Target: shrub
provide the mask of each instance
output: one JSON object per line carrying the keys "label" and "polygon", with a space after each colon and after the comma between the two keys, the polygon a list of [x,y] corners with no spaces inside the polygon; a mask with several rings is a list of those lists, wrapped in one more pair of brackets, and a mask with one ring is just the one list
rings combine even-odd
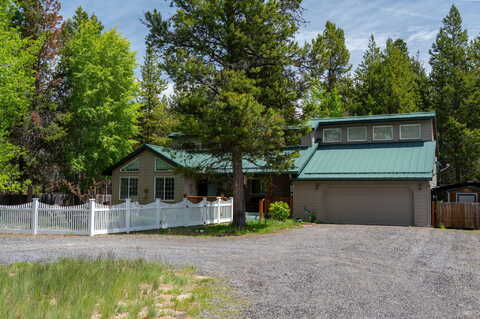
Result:
{"label": "shrub", "polygon": [[269,213],[271,218],[275,220],[284,221],[290,216],[290,209],[287,203],[281,201],[277,201],[270,204],[269,209]]}

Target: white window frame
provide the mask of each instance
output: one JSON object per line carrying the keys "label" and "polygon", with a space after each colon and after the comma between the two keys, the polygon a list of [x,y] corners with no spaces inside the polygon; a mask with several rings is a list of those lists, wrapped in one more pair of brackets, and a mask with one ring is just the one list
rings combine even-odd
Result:
{"label": "white window frame", "polygon": [[141,169],[138,169],[134,171],[129,170],[125,170],[126,167],[134,163],[135,162],[139,162],[139,158],[135,159],[129,162],[123,166],[121,167],[120,172],[128,173],[132,173],[137,172]]}
{"label": "white window frame", "polygon": [[[400,130],[399,134],[400,136],[400,140],[417,140],[421,139],[422,135],[422,128],[421,124],[406,124],[404,125],[400,125],[399,130]],[[402,136],[402,127],[414,127],[412,126],[419,127],[419,136],[415,138],[406,138]]]}
{"label": "white window frame", "polygon": [[[323,143],[338,143],[342,141],[342,128],[324,128],[322,131],[323,137],[322,139]],[[326,131],[334,131],[332,130],[339,131],[340,134],[338,135],[340,136],[339,140],[333,141],[327,141],[326,138]]]}
{"label": "white window frame", "polygon": [[[350,142],[358,142],[367,141],[368,139],[368,131],[366,126],[358,126],[354,127],[348,127],[347,130],[347,141]],[[365,138],[363,139],[351,139],[350,133],[350,129],[354,129],[352,128],[363,128],[365,133]]]}
{"label": "white window frame", "polygon": [[[375,141],[390,141],[394,139],[393,125],[385,125],[383,126],[373,126],[372,133],[372,140]],[[386,139],[375,138],[375,129],[378,128],[390,128],[390,129],[392,133],[391,136],[393,137],[390,139],[386,138]]]}
{"label": "white window frame", "polygon": [[[121,200],[132,199],[130,193],[130,179],[136,179],[137,181],[137,194],[135,199],[138,199],[139,187],[139,177],[137,176],[120,176],[119,191],[119,199]],[[122,198],[122,179],[127,179],[129,180],[128,185],[128,195],[126,198]]]}
{"label": "white window frame", "polygon": [[169,178],[173,179],[173,199],[167,199],[169,200],[162,198],[157,198],[161,200],[161,201],[168,202],[174,202],[175,200],[175,190],[176,178],[173,176],[154,176],[154,183],[153,196],[156,201],[157,197],[156,188],[157,182],[157,178],[163,178],[164,182],[164,196],[165,194],[165,189],[166,179]]}
{"label": "white window frame", "polygon": [[477,193],[467,192],[457,192],[456,195],[456,202],[459,202],[459,195],[473,195],[475,199],[474,202],[478,202],[478,198]]}

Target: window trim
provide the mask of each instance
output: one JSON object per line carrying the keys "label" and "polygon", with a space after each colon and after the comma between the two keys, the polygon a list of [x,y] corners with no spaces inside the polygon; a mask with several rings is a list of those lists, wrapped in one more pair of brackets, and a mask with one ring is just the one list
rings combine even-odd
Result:
{"label": "window trim", "polygon": [[[153,194],[154,200],[160,199],[162,202],[174,202],[175,200],[175,188],[176,180],[175,176],[167,176],[161,175],[163,176],[154,176],[154,185]],[[165,181],[168,177],[169,178],[173,179],[174,182],[173,187],[173,199],[169,200],[164,199],[160,198],[157,198],[156,193],[157,178],[163,178],[164,180],[164,191],[165,189]]]}
{"label": "window trim", "polygon": [[[366,126],[357,126],[353,127],[347,127],[347,141],[350,142],[364,142],[368,140],[368,130]],[[351,139],[350,134],[350,129],[352,129],[353,128],[363,128],[365,132],[365,138],[363,139]]]}
{"label": "window trim", "polygon": [[[342,128],[323,128],[322,131],[322,142],[325,143],[338,143],[342,141]],[[328,131],[328,130],[332,131],[333,130],[339,131],[339,140],[333,141],[327,141],[326,138],[326,131]]]}
{"label": "window trim", "polygon": [[[132,173],[139,172],[140,170],[138,167],[138,169],[133,171],[129,170],[125,170],[126,167],[136,162],[139,162],[139,161],[138,157],[137,159],[135,159],[129,162],[120,168],[120,172],[125,173]],[[140,166],[140,162],[139,164],[139,168]]]}
{"label": "window trim", "polygon": [[[477,193],[467,192],[457,192],[456,195],[456,201],[458,204],[459,200],[459,195],[474,195],[475,201],[474,199],[474,203],[478,202],[478,195]],[[468,201],[467,203],[469,203]]]}
{"label": "window trim", "polygon": [[128,197],[124,198],[122,198],[122,179],[128,179],[128,180],[132,179],[136,179],[137,181],[137,194],[136,196],[138,200],[139,178],[138,176],[120,176],[119,191],[119,200],[123,200],[130,199],[132,200],[130,193],[130,180],[128,183]]}
{"label": "window trim", "polygon": [[[381,126],[373,126],[372,131],[372,140],[375,141],[389,141],[394,140],[394,136],[393,125],[383,125]],[[392,138],[390,139],[385,139],[375,138],[375,129],[378,128],[390,128],[391,130],[391,134]]]}
{"label": "window trim", "polygon": [[[399,131],[400,140],[418,140],[422,138],[422,125],[420,124],[403,124],[405,125],[400,125],[399,129],[400,133]],[[402,136],[402,127],[412,127],[414,126],[419,127],[419,136],[414,138],[407,138]]]}

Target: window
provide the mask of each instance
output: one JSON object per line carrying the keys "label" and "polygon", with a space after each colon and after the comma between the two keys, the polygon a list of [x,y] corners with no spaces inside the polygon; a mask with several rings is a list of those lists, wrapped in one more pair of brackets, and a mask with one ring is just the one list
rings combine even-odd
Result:
{"label": "window", "polygon": [[409,124],[407,125],[400,125],[400,139],[420,139],[421,137],[421,125],[419,124]]}
{"label": "window", "polygon": [[138,178],[136,177],[121,177],[120,180],[120,198],[121,200],[126,199],[128,198],[132,200],[136,200],[138,195]]}
{"label": "window", "polygon": [[171,201],[175,199],[175,181],[173,177],[156,177],[155,180],[155,198],[166,201]]}
{"label": "window", "polygon": [[265,183],[261,180],[257,179],[252,179],[250,184],[251,186],[251,190],[250,190],[252,194],[265,194],[266,192],[266,187]]}
{"label": "window", "polygon": [[120,172],[135,172],[139,171],[139,160],[135,160],[133,161],[121,168]]}
{"label": "window", "polygon": [[474,193],[457,193],[457,202],[465,203],[469,203],[476,202],[477,200],[477,195]]}
{"label": "window", "polygon": [[391,126],[374,126],[373,129],[373,139],[374,141],[378,141],[393,140],[393,127]]}
{"label": "window", "polygon": [[323,129],[323,142],[340,142],[341,140],[341,128],[331,128],[327,129]]}
{"label": "window", "polygon": [[163,160],[159,159],[156,159],[155,162],[155,171],[169,170],[173,168]]}
{"label": "window", "polygon": [[348,141],[366,141],[367,139],[367,128],[365,127],[349,127],[347,130],[347,137]]}

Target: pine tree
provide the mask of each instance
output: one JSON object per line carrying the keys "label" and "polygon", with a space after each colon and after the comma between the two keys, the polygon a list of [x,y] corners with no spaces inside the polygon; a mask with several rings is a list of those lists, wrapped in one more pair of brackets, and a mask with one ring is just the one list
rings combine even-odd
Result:
{"label": "pine tree", "polygon": [[376,44],[372,35],[367,51],[364,54],[363,60],[356,71],[355,76],[355,88],[353,113],[358,115],[373,114],[408,113],[421,110],[422,97],[419,85],[421,80],[418,73],[420,72],[419,67],[413,58],[409,56],[407,45],[403,40],[399,39],[394,41],[390,39],[386,42],[386,47],[382,52]]}
{"label": "pine tree", "polygon": [[[242,228],[245,224],[245,210],[243,160],[259,163],[266,162],[268,167],[289,167],[292,162],[290,155],[283,153],[284,147],[298,140],[306,127],[297,112],[297,101],[302,95],[294,68],[299,49],[295,41],[295,34],[299,28],[301,0],[270,1],[256,0],[235,1],[231,0],[208,1],[204,0],[173,0],[177,10],[171,18],[165,21],[157,11],[146,13],[146,23],[150,30],[149,40],[154,44],[162,59],[162,65],[176,87],[176,95],[173,105],[174,110],[180,118],[179,131],[194,135],[210,155],[222,162],[228,162],[233,170],[234,225]],[[299,128],[290,134],[283,134],[288,126],[295,126]]]}
{"label": "pine tree", "polygon": [[168,141],[168,136],[174,124],[173,118],[168,109],[168,102],[166,97],[162,97],[162,93],[166,90],[167,86],[166,81],[162,79],[162,72],[159,59],[151,44],[147,43],[146,53],[144,63],[141,69],[141,75],[139,99],[140,108],[139,119],[139,135],[138,140],[141,144],[150,143],[165,145]]}
{"label": "pine tree", "polygon": [[345,42],[344,30],[338,27],[333,23],[327,20],[323,34],[320,34],[306,46],[309,72],[309,76],[316,81],[322,81],[327,92],[330,92],[336,88],[338,83],[344,78],[351,69],[351,65],[349,64],[350,54]]}
{"label": "pine tree", "polygon": [[470,118],[475,115],[475,109],[467,102],[469,97],[468,79],[472,68],[468,55],[469,44],[467,31],[463,29],[461,15],[456,7],[452,6],[449,13],[443,20],[443,24],[430,51],[431,56],[430,63],[432,68],[431,77],[433,102],[437,115],[438,121],[440,161],[443,166],[450,164],[453,168],[440,175],[441,182],[463,182],[472,178],[477,170],[479,154],[478,150],[474,146],[479,144],[478,138],[477,125],[471,122]]}

